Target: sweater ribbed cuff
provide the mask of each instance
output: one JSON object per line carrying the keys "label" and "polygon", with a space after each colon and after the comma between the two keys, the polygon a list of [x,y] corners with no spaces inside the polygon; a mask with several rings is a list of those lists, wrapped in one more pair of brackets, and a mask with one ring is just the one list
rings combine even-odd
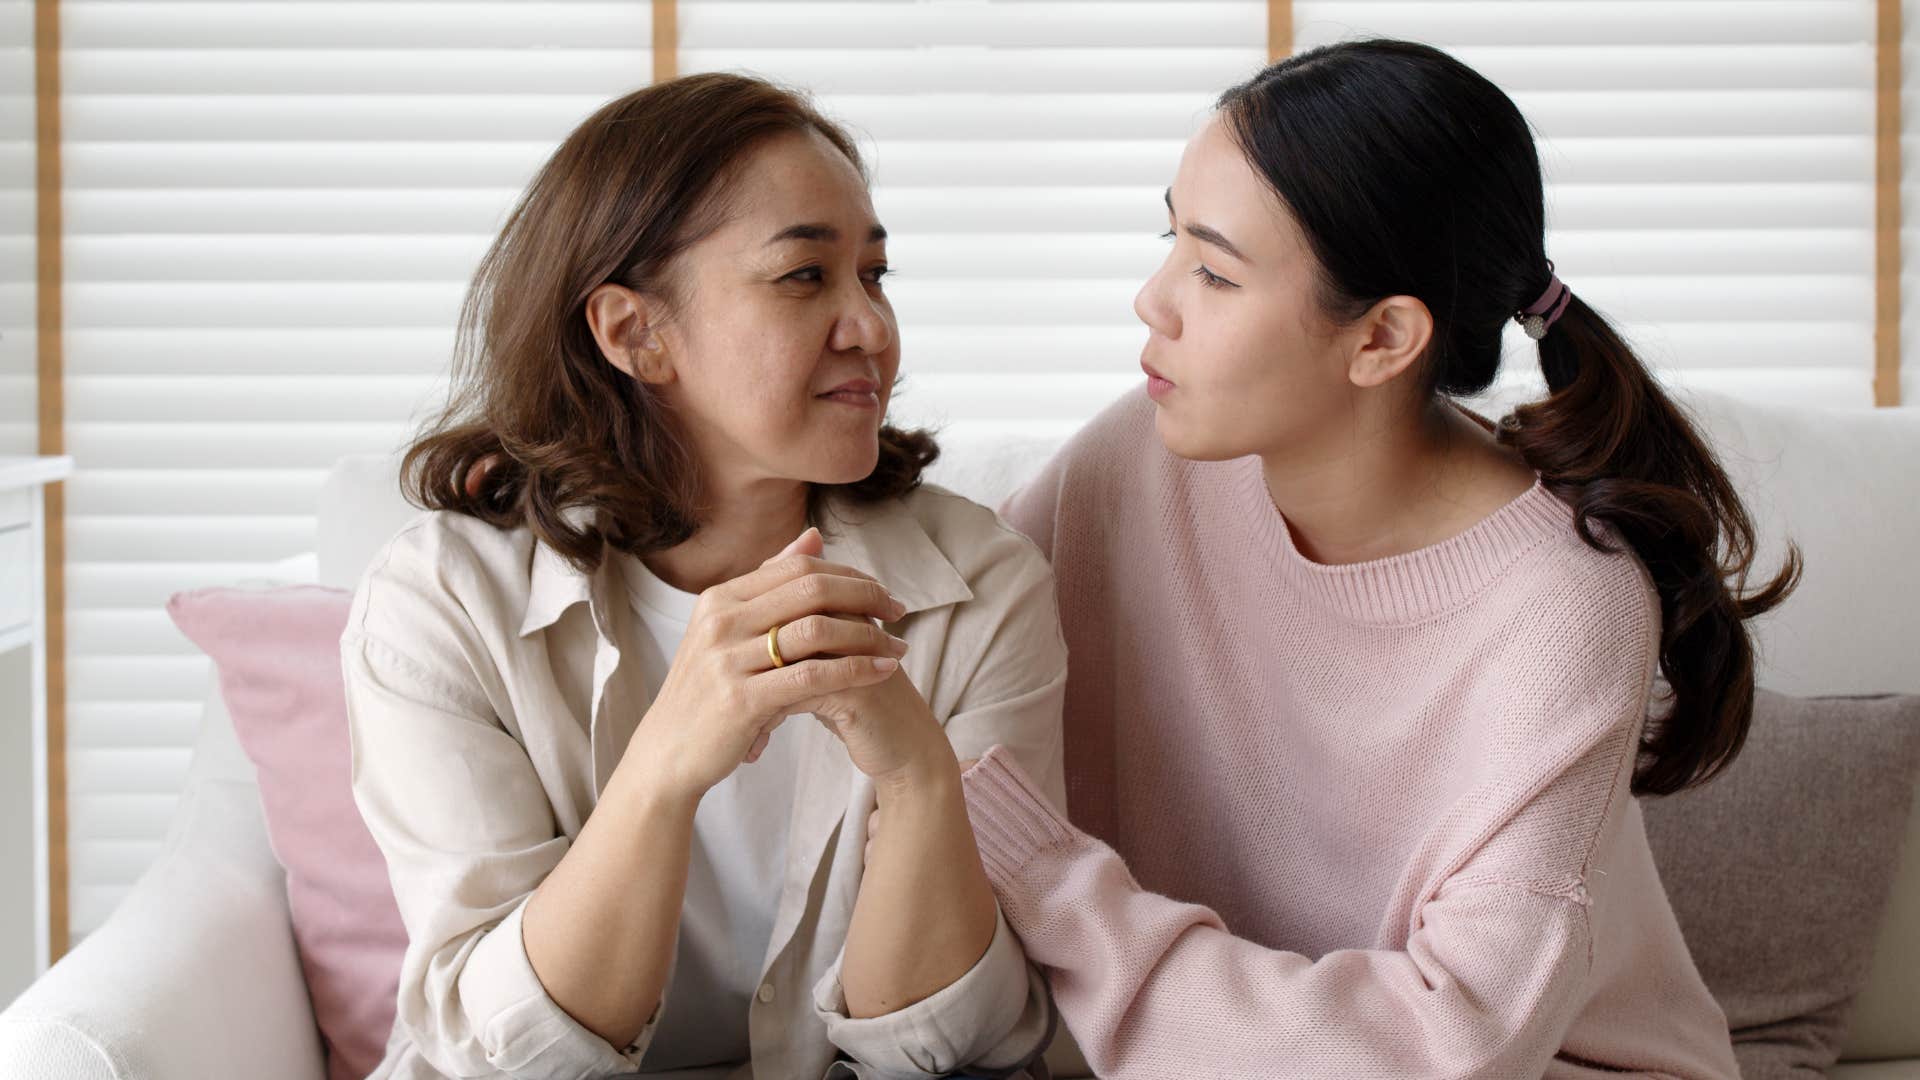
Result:
{"label": "sweater ribbed cuff", "polygon": [[1010,882],[1037,853],[1073,842],[1081,834],[1060,814],[1007,750],[997,743],[962,775],[967,808],[985,870],[995,885]]}

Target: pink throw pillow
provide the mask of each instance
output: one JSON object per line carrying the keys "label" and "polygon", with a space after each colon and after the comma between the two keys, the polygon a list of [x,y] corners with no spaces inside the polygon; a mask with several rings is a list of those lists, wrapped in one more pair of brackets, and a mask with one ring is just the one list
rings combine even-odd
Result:
{"label": "pink throw pillow", "polygon": [[329,1080],[361,1080],[379,1063],[394,1020],[398,976],[406,938],[382,857],[355,805],[350,789],[350,749],[339,644],[351,604],[351,592],[317,585],[295,585],[261,589],[211,587],[175,593],[166,606],[176,626],[215,662],[220,689],[241,747],[255,765],[271,847],[286,872],[292,927],[317,1024],[327,1046]]}

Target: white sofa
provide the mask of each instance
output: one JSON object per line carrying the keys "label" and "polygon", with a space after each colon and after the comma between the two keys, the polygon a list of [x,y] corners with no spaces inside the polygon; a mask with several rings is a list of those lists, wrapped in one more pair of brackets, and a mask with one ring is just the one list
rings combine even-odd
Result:
{"label": "white sofa", "polygon": [[[289,932],[283,877],[268,848],[252,768],[237,747],[217,692],[211,686],[188,780],[162,854],[112,916],[0,1014],[0,1080],[320,1080],[322,1054]],[[1779,539],[1788,533],[1801,544],[1809,564],[1801,591],[1761,627],[1763,685],[1793,694],[1920,691],[1920,484],[1920,410],[1817,411],[1758,407],[1704,395],[1693,400],[1711,438],[1737,475],[1765,538],[1761,566],[1775,566]],[[1850,1080],[1920,1080],[1920,812],[1918,805],[1908,830],[1907,855],[1878,945],[1872,984],[1855,1009],[1843,1064],[1832,1074]],[[337,464],[322,494],[316,552],[292,558],[281,569],[284,577],[352,588],[372,551],[412,512],[394,489],[392,459],[355,456]],[[1038,467],[1054,447],[1051,440],[948,436],[932,479],[992,505]],[[1059,1076],[1077,1075],[1077,1053],[1064,1036],[1049,1055]]]}

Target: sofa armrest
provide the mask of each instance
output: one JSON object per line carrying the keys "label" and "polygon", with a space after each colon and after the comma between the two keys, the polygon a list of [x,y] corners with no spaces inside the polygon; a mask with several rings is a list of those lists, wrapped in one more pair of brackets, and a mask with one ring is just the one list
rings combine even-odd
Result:
{"label": "sofa armrest", "polygon": [[325,1064],[289,924],[283,876],[271,854],[261,822],[257,788],[244,781],[199,777],[185,791],[164,850],[102,926],[61,959],[0,1014],[0,1076],[58,1080],[204,1080],[215,1077],[265,1077],[322,1080]]}
{"label": "sofa armrest", "polygon": [[1920,1069],[1920,792],[1916,792],[1909,816],[1901,860],[1877,940],[1868,985],[1852,1004],[1841,1061],[1906,1059]]}

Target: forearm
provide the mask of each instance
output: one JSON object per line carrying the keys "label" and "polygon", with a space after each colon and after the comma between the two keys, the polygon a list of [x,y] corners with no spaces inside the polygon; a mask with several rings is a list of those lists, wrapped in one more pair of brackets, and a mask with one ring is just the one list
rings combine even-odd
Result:
{"label": "forearm", "polygon": [[863,876],[846,942],[840,974],[850,1016],[858,1018],[886,1015],[926,998],[958,980],[979,961],[992,941],[996,924],[995,900],[976,848],[959,774],[949,752],[948,759],[911,780],[876,784],[885,826],[875,838],[873,856]]}
{"label": "forearm", "polygon": [[1400,949],[1335,949],[1315,959],[1233,935],[1213,909],[1143,889],[1114,849],[1072,826],[997,746],[964,780],[979,843],[1006,920],[1020,934],[1029,959],[1045,968],[1063,1019],[1096,1075],[1116,1080],[1183,1075],[1540,1076],[1581,1002],[1591,939],[1583,905],[1566,897],[1503,884],[1445,887],[1417,911],[1417,928]]}
{"label": "forearm", "polygon": [[524,941],[528,958],[550,998],[571,1016],[617,1049],[627,1046],[640,1033],[660,1002],[674,952],[686,885],[696,801],[667,795],[651,779],[623,760],[571,848],[531,897],[524,915]]}

